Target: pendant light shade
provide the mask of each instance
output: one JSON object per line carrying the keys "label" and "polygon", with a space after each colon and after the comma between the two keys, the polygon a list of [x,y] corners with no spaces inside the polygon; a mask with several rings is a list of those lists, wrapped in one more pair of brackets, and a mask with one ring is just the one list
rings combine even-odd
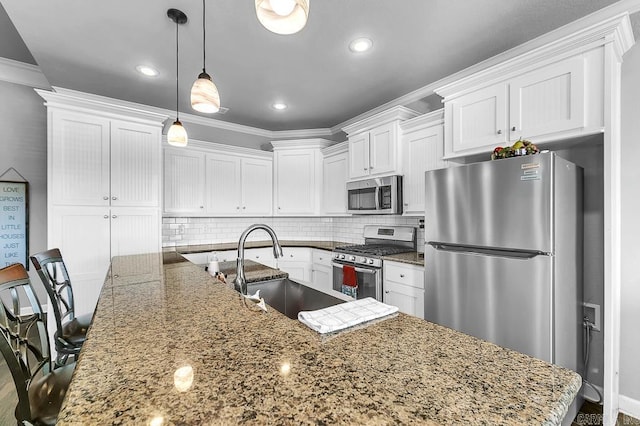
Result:
{"label": "pendant light shade", "polygon": [[191,90],[191,105],[194,110],[204,113],[217,113],[220,109],[220,98],[218,90],[211,77],[206,71],[206,28],[205,21],[206,15],[205,0],[203,0],[203,68],[197,79],[194,83]]}
{"label": "pendant light shade", "polygon": [[187,146],[188,142],[188,136],[186,131],[181,122],[177,119],[171,126],[168,131],[167,136],[168,143],[173,146],[182,147]]}
{"label": "pendant light shade", "polygon": [[172,21],[176,23],[176,119],[167,132],[167,140],[170,145],[181,147],[187,146],[188,142],[188,137],[185,129],[179,119],[179,46],[178,29],[179,25],[187,22],[187,16],[179,10],[175,9],[169,9],[166,14]]}
{"label": "pendant light shade", "polygon": [[284,35],[293,34],[301,30],[306,24],[309,12],[309,0],[255,0],[257,16],[262,25],[269,30],[275,33]]}

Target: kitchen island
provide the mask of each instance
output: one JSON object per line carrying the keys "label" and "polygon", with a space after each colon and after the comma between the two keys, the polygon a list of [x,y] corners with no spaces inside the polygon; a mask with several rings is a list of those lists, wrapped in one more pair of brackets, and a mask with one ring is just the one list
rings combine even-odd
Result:
{"label": "kitchen island", "polygon": [[558,424],[581,386],[581,378],[573,372],[411,316],[402,314],[360,328],[324,337],[270,308],[266,313],[242,301],[240,295],[196,266],[170,256],[164,265],[162,253],[114,258],[99,299],[98,306],[58,420],[60,425],[111,424],[413,424]]}

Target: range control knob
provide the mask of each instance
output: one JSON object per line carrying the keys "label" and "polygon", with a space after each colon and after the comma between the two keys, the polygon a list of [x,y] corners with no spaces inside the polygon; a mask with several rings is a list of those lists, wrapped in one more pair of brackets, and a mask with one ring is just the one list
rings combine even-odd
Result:
{"label": "range control knob", "polygon": [[340,259],[345,259],[345,255],[343,254],[344,255],[340,255]]}
{"label": "range control knob", "polygon": [[355,256],[351,256],[350,259],[351,261],[355,261],[356,257]]}
{"label": "range control knob", "polygon": [[373,264],[374,262],[374,260],[373,259],[369,259],[368,262],[369,264]]}

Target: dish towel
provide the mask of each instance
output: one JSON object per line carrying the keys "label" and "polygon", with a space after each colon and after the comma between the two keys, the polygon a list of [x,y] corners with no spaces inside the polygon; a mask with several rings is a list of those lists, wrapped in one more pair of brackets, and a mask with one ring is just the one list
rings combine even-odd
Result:
{"label": "dish towel", "polygon": [[357,282],[357,273],[354,267],[350,265],[343,265],[343,280],[341,289],[342,293],[352,297],[357,298],[357,291],[358,287]]}
{"label": "dish towel", "polygon": [[318,310],[312,311],[303,311],[299,312],[298,317],[299,321],[316,331],[322,334],[342,330],[372,320],[390,315],[398,311],[398,307],[385,304],[369,297],[353,301],[343,303]]}

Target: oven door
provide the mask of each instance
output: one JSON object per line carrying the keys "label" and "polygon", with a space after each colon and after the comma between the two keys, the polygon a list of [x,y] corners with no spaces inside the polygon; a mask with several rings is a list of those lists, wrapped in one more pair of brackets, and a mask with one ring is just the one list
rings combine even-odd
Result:
{"label": "oven door", "polygon": [[[358,286],[357,289],[357,299],[371,297],[381,302],[382,302],[382,277],[380,268],[373,268],[357,266],[355,268]],[[333,272],[333,288],[335,291],[342,292],[343,274],[343,268],[345,264],[335,262],[332,262]]]}

